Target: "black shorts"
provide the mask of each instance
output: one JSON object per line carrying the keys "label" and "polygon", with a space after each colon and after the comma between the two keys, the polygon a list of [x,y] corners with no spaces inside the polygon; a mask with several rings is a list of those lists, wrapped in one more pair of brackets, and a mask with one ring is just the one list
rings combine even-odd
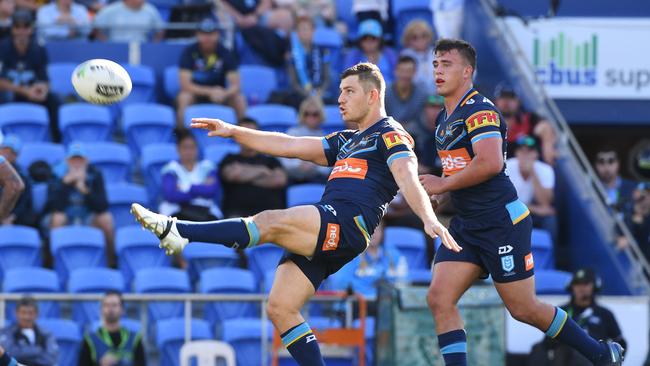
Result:
{"label": "black shorts", "polygon": [[531,248],[532,221],[527,207],[520,200],[509,203],[503,210],[484,215],[482,219],[464,220],[458,216],[451,220],[450,233],[464,250],[458,253],[452,251],[443,246],[439,247],[435,257],[435,263],[450,261],[470,262],[478,265],[498,283],[512,282],[530,277],[534,274],[534,263]]}
{"label": "black shorts", "polygon": [[319,209],[321,223],[316,247],[313,257],[302,256],[286,251],[280,261],[280,265],[288,260],[293,261],[301,270],[317,290],[324,279],[337,271],[365,250],[368,246],[371,234],[359,209],[355,206],[338,202],[320,202],[313,205]]}

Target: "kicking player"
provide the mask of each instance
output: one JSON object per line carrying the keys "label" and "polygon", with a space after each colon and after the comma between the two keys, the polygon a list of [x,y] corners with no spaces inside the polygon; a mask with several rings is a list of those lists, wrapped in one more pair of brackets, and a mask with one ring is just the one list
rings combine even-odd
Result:
{"label": "kicking player", "polygon": [[247,129],[214,119],[194,118],[191,127],[209,130],[208,135],[233,138],[240,144],[264,153],[282,157],[296,158],[333,167],[322,198],[317,204],[294,207],[282,210],[268,210],[251,217],[199,223],[178,220],[151,212],[136,204],[132,204],[132,212],[141,224],[155,233],[168,254],[179,252],[191,241],[219,243],[229,247],[252,247],[262,243],[273,243],[285,248],[286,252],[279,264],[266,309],[271,320],[281,334],[283,343],[299,365],[324,365],[316,338],[299,311],[314,294],[321,282],[366,249],[369,239],[399,188],[412,209],[423,220],[425,232],[432,237],[440,236],[443,243],[452,253],[461,250],[445,227],[437,220],[425,191],[418,181],[417,160],[413,151],[413,140],[396,121],[386,115],[384,104],[385,82],[378,68],[370,63],[362,63],[351,67],[342,74],[338,101],[343,120],[357,125],[358,130],[348,130],[331,134],[324,138],[310,137],[294,137],[283,134]]}
{"label": "kicking player", "polygon": [[436,253],[433,278],[428,292],[427,301],[435,319],[440,349],[447,366],[466,365],[466,337],[461,317],[456,306],[458,300],[477,278],[491,274],[495,286],[507,309],[514,318],[542,330],[546,335],[573,347],[597,365],[620,365],[623,359],[621,346],[614,342],[597,341],[591,338],[561,309],[542,302],[536,297],[533,270],[534,264],[530,244],[532,225],[528,209],[517,197],[516,191],[505,171],[504,157],[506,150],[506,124],[500,113],[489,100],[473,89],[472,76],[476,66],[476,54],[472,45],[460,40],[441,39],[436,44],[433,66],[437,92],[445,98],[445,107],[438,116],[436,126],[436,146],[443,165],[443,177],[424,175],[419,179],[434,202],[442,195],[450,196],[459,213],[450,223],[450,233],[464,249],[459,253],[443,247]]}

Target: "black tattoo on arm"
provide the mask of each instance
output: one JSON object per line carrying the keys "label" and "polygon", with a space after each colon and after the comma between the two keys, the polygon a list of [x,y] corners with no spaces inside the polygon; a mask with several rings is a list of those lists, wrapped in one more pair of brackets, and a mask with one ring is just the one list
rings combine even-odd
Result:
{"label": "black tattoo on arm", "polygon": [[0,184],[2,187],[2,193],[0,197],[0,220],[5,219],[12,211],[20,195],[24,189],[24,184],[22,180],[10,163],[4,162],[0,164]]}

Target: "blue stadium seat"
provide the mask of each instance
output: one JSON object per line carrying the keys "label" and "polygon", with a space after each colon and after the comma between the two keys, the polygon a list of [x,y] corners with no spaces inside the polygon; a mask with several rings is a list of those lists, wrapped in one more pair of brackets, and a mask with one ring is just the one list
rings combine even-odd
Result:
{"label": "blue stadium seat", "polygon": [[358,22],[352,8],[352,1],[348,0],[335,0],[336,12],[337,18],[345,23],[348,27],[348,38],[352,40],[356,38],[356,31],[358,26]]}
{"label": "blue stadium seat", "polygon": [[[141,331],[141,322],[138,320],[127,318],[120,318],[120,325],[130,331],[130,332],[137,333]],[[88,331],[95,331],[101,327],[102,323],[102,319],[98,319],[93,321]]]}
{"label": "blue stadium seat", "polygon": [[322,316],[310,316],[307,321],[310,327],[315,330],[319,331],[323,331],[327,329],[336,328],[342,328],[343,326],[341,321],[339,318]]}
{"label": "blue stadium seat", "polygon": [[131,203],[138,203],[146,206],[148,202],[146,189],[143,186],[127,183],[106,184],[106,192],[109,205],[109,210],[113,217],[115,228],[118,229],[125,226],[133,225],[135,222],[133,215],[130,213]]}
{"label": "blue stadium seat", "polygon": [[402,255],[406,257],[409,265],[409,269],[426,269],[430,267],[426,262],[426,240],[423,232],[416,229],[404,227],[386,227],[384,230],[384,245],[396,249]]}
{"label": "blue stadium seat", "polygon": [[[123,292],[125,287],[124,284],[124,279],[121,273],[117,270],[105,268],[82,268],[71,271],[68,283],[68,291],[74,293],[104,293],[108,291],[114,291]],[[73,303],[73,309],[72,316],[75,321],[82,326],[91,325],[94,320],[100,318],[100,301],[79,301]]]}
{"label": "blue stadium seat", "polygon": [[[186,108],[184,118],[184,125],[189,128],[192,118],[217,118],[230,123],[236,123],[237,119],[236,113],[234,109],[227,106],[211,104],[195,104]],[[231,139],[216,137],[208,137],[206,130],[191,129],[199,145],[204,148],[211,144],[233,143]]]}
{"label": "blue stadium seat", "polygon": [[275,72],[272,68],[259,65],[240,65],[239,70],[241,85],[241,89],[248,102],[252,105],[264,103],[268,100],[270,93],[278,88],[278,84]]}
{"label": "blue stadium seat", "polygon": [[536,293],[539,295],[561,295],[566,294],[566,287],[570,281],[572,276],[571,273],[557,270],[539,270],[535,269],[535,277]]}
{"label": "blue stadium seat", "polygon": [[47,65],[47,69],[49,80],[50,90],[55,93],[62,99],[72,95],[72,96],[76,95],[75,91],[71,82],[73,72],[77,65],[76,63],[63,62],[59,63],[51,63]]}
{"label": "blue stadium seat", "polygon": [[[118,266],[124,277],[128,286],[131,282],[137,269],[164,267],[171,267],[171,262],[170,257],[165,255],[163,250],[159,249],[159,239],[151,232],[142,230],[140,225],[133,225],[119,228],[116,233],[116,252],[119,259]],[[127,286],[129,290],[132,288]]]}
{"label": "blue stadium seat", "polygon": [[275,277],[276,271],[275,267],[274,269],[268,271],[264,273],[263,282],[263,289],[265,294],[269,294],[272,288]]}
{"label": "blue stadium seat", "polygon": [[96,105],[85,103],[75,103],[63,105],[59,109],[59,128],[62,133],[64,143],[68,144],[74,141],[85,143],[91,143],[109,140],[112,129],[112,116],[109,108],[104,106]]}
{"label": "blue stadium seat", "polygon": [[0,226],[0,279],[9,269],[24,267],[37,267],[41,265],[41,241],[37,230],[33,228],[25,226],[8,226]]}
{"label": "blue stadium seat", "polygon": [[[59,280],[55,271],[43,268],[35,267],[24,267],[11,269],[5,272],[3,283],[3,292],[10,293],[55,293],[60,291]],[[60,316],[60,310],[58,302],[54,301],[39,301],[39,318],[56,317]],[[12,321],[15,320],[15,302],[7,302],[7,307],[5,311],[6,318]]]}
{"label": "blue stadium seat", "polygon": [[149,200],[153,202],[159,200],[159,193],[161,182],[161,170],[164,165],[173,160],[178,160],[178,153],[175,144],[171,143],[157,143],[143,146],[141,158],[141,169],[149,196]]}
{"label": "blue stadium seat", "polygon": [[[159,268],[145,268],[136,271],[134,282],[134,288],[136,293],[189,293],[191,290],[189,278],[187,274],[184,270],[173,268]],[[164,319],[184,316],[184,305],[182,301],[158,301],[151,302],[147,305],[150,322],[151,325]]]}
{"label": "blue stadium seat", "polygon": [[125,105],[135,103],[147,103],[155,101],[155,90],[156,84],[155,73],[151,67],[144,65],[122,65],[129,74],[132,82],[132,90],[129,96],[121,103]]}
{"label": "blue stadium seat", "polygon": [[323,123],[321,127],[326,134],[346,129],[345,125],[342,119],[338,105],[327,105],[324,107],[325,117]]}
{"label": "blue stadium seat", "polygon": [[235,250],[218,244],[213,244],[197,242],[191,242],[184,250],[182,254],[188,263],[188,272],[193,282],[198,280],[200,273],[204,270],[214,267],[237,267],[239,262],[239,256]]}
{"label": "blue stadium seat", "polygon": [[[214,268],[205,270],[200,273],[200,292],[208,294],[250,294],[257,293],[257,287],[255,278],[252,272],[248,270],[237,268]],[[204,309],[204,317],[212,324],[218,324],[227,319],[254,317],[259,315],[257,303],[253,302],[239,301],[223,301],[219,302],[206,302]]]}
{"label": "blue stadium seat", "polygon": [[134,103],[124,107],[123,114],[123,128],[127,138],[129,146],[134,153],[139,156],[143,146],[153,143],[171,142],[173,131],[175,124],[175,115],[172,108],[165,105],[150,103]]}
{"label": "blue stadium seat", "polygon": [[394,39],[400,41],[404,30],[411,21],[416,20],[423,20],[427,22],[432,29],[435,29],[433,23],[433,14],[431,8],[431,0],[398,0],[393,3],[392,13],[395,20],[395,28]]}
{"label": "blue stadium seat", "polygon": [[63,145],[47,142],[39,142],[37,143],[28,143],[23,146],[17,160],[18,165],[24,170],[27,170],[32,163],[38,160],[42,160],[48,163],[52,168],[60,162],[64,160],[66,155],[65,149]]}
{"label": "blue stadium seat", "polygon": [[246,250],[246,252],[248,259],[248,266],[255,276],[257,282],[261,284],[264,280],[264,275],[269,271],[275,271],[284,252],[284,249],[273,244],[262,244]]}
{"label": "blue stadium seat", "polygon": [[50,248],[54,261],[54,268],[58,273],[61,284],[66,283],[69,275],[73,270],[90,267],[98,267],[105,266],[105,240],[102,232],[98,229],[92,227],[82,226],[69,226],[53,229],[50,234]]}
{"label": "blue stadium seat", "polygon": [[298,118],[295,110],[291,107],[285,105],[273,104],[263,104],[249,107],[246,114],[257,121],[261,130],[285,132],[288,129],[297,125]]}
{"label": "blue stadium seat", "polygon": [[204,158],[213,162],[218,167],[222,160],[229,154],[236,154],[240,152],[240,146],[237,144],[211,144],[206,147],[204,151]]}
{"label": "blue stadium seat", "polygon": [[[179,359],[180,349],[185,340],[184,332],[185,328],[185,320],[181,318],[168,319],[160,320],[157,325],[156,338],[156,344],[161,352],[160,359],[160,366],[175,366],[179,365]],[[191,321],[191,340],[212,339],[213,335],[209,323],[201,319],[192,318]]]}
{"label": "blue stadium seat", "polygon": [[340,80],[340,75],[343,70],[343,52],[344,40],[340,33],[335,28],[319,27],[314,31],[313,40],[314,45],[321,47],[329,51],[330,81],[328,89],[328,92],[334,95],[338,95],[338,92]]}
{"label": "blue stadium seat", "polygon": [[48,187],[47,183],[34,183],[31,190],[32,196],[32,208],[36,214],[42,214],[45,208],[47,201],[47,193]]}
{"label": "blue stadium seat", "polygon": [[47,319],[39,319],[37,325],[43,329],[51,332],[56,340],[59,347],[59,357],[56,365],[63,366],[77,366],[79,351],[83,338],[81,330],[78,324],[73,321],[68,319],[49,318]]}
{"label": "blue stadium seat", "polygon": [[47,109],[43,106],[30,103],[9,103],[0,106],[0,128],[5,135],[14,134],[18,136],[22,143],[36,142],[40,142],[48,140],[49,134],[49,119]]}
{"label": "blue stadium seat", "polygon": [[45,44],[49,58],[50,63],[68,62],[78,64],[87,60],[98,58],[109,59],[118,63],[124,63],[128,62],[129,54],[129,44],[122,42],[103,42],[81,41],[64,40],[60,41],[53,40],[49,40]]}
{"label": "blue stadium seat", "polygon": [[179,70],[179,66],[169,66],[165,68],[163,77],[164,89],[166,97],[171,101],[175,101],[179,92],[181,88],[180,83]]}
{"label": "blue stadium seat", "polygon": [[432,277],[432,273],[430,269],[410,268],[408,272],[408,279],[411,284],[420,285],[429,285],[431,281]]}
{"label": "blue stadium seat", "polygon": [[321,184],[306,183],[308,184],[300,184],[289,186],[287,190],[287,206],[292,207],[300,205],[306,205],[315,203],[319,202],[323,194],[325,189],[325,185]]}
{"label": "blue stadium seat", "polygon": [[550,234],[547,230],[533,228],[531,238],[531,244],[534,261],[536,269],[554,269],[555,265],[554,266],[553,242]]}
{"label": "blue stadium seat", "polygon": [[104,182],[126,182],[130,171],[131,165],[133,163],[130,151],[126,145],[112,142],[99,142],[90,144],[83,144],[86,153],[89,161],[94,165],[101,170],[103,176]]}
{"label": "blue stadium seat", "polygon": [[[237,362],[237,366],[254,366],[264,364],[269,364],[269,359],[262,359],[261,347],[263,323],[257,318],[243,318],[239,319],[234,319],[223,321],[223,341],[227,342],[235,349]],[[273,333],[273,328],[270,322],[265,324],[267,339],[264,341],[271,341]]]}

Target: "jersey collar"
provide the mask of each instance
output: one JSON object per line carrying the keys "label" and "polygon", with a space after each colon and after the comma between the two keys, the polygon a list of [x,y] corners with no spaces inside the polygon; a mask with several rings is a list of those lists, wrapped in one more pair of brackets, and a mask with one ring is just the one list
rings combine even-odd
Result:
{"label": "jersey collar", "polygon": [[[463,96],[458,103],[454,109],[452,113],[452,114],[458,110],[458,108],[464,106],[467,102],[470,99],[478,93],[472,86]],[[444,113],[444,119],[446,122],[449,117],[449,115],[447,115],[447,111],[445,108]]]}

